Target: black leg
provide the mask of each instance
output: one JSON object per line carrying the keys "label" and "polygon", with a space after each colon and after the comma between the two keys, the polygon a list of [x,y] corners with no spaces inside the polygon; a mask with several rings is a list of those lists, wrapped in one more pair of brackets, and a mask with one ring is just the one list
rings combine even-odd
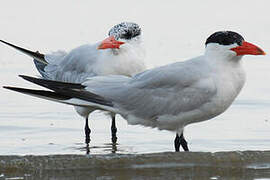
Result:
{"label": "black leg", "polygon": [[117,152],[117,145],[118,144],[114,143],[112,145],[112,151],[111,151],[113,154]]}
{"label": "black leg", "polygon": [[177,152],[179,152],[180,144],[180,138],[177,132],[176,135],[174,142],[175,148],[176,153]]}
{"label": "black leg", "polygon": [[85,125],[85,142],[88,146],[90,142],[90,135],[91,131],[88,124],[88,117],[84,120],[86,120]]}
{"label": "black leg", "polygon": [[185,151],[189,151],[188,146],[188,144],[183,135],[183,133],[181,133],[180,138],[180,143],[184,150]]}
{"label": "black leg", "polygon": [[111,132],[112,138],[111,139],[113,144],[116,144],[117,140],[117,135],[116,137],[117,129],[115,123],[115,115],[112,116]]}
{"label": "black leg", "polygon": [[88,143],[86,146],[86,154],[89,154],[90,152],[90,148]]}
{"label": "black leg", "polygon": [[178,152],[179,152],[180,146],[181,145],[183,147],[184,151],[189,151],[187,142],[184,137],[182,132],[179,138],[179,136],[177,132],[176,137],[174,141],[175,147],[175,151]]}

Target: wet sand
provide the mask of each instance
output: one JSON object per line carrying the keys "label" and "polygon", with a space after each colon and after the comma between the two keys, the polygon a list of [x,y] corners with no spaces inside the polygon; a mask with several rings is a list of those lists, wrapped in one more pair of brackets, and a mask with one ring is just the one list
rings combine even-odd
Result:
{"label": "wet sand", "polygon": [[37,156],[0,156],[0,179],[10,178],[19,179],[63,179],[67,180],[76,179],[148,179],[222,179],[253,179],[270,178],[270,151],[236,151],[232,152],[218,152],[214,153],[206,152],[186,152],[174,153],[170,152],[146,154],[119,154],[97,155],[59,155]]}

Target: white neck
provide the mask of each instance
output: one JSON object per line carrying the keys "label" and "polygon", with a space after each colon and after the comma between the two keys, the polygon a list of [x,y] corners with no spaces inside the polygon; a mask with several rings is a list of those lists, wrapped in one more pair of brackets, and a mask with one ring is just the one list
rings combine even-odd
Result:
{"label": "white neck", "polygon": [[[99,72],[98,74],[101,75],[109,75],[113,74],[131,76],[138,73],[143,71],[146,68],[144,62],[145,54],[145,50],[141,39],[138,35],[137,39],[125,40],[125,44],[121,45],[119,49],[110,49],[103,51],[102,57],[100,61],[99,60],[99,65],[96,67]],[[121,41],[123,40],[118,40]]]}
{"label": "white neck", "polygon": [[215,66],[220,67],[221,65],[221,68],[225,66],[230,66],[234,67],[241,66],[242,63],[241,58],[242,60],[242,56],[236,56],[236,53],[230,49],[235,47],[239,45],[235,44],[223,46],[216,43],[210,43],[212,44],[208,44],[205,50],[205,54],[204,54],[209,64],[215,64]]}
{"label": "white neck", "polygon": [[206,47],[205,56],[205,60],[208,64],[211,70],[212,75],[214,82],[215,80],[218,96],[217,94],[218,101],[222,101],[221,105],[224,107],[219,109],[224,110],[229,107],[229,106],[240,92],[245,82],[246,77],[245,72],[242,66],[242,56],[236,56],[235,52],[229,50],[236,45],[226,46],[220,46],[213,44],[211,44]]}

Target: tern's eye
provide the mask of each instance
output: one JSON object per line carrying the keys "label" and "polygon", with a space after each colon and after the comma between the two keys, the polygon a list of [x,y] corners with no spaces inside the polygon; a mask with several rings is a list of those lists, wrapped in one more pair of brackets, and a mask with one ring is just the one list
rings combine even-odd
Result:
{"label": "tern's eye", "polygon": [[132,37],[132,33],[129,31],[125,32],[122,36],[122,38],[127,39],[131,39]]}
{"label": "tern's eye", "polygon": [[243,40],[239,40],[238,42],[237,40],[237,43],[240,47],[243,43]]}

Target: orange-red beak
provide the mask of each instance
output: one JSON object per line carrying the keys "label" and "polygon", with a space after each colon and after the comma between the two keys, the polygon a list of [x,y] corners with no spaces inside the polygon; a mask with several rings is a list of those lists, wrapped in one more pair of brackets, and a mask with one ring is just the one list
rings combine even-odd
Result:
{"label": "orange-red beak", "polygon": [[114,36],[111,36],[103,40],[99,46],[98,45],[98,49],[105,49],[112,48],[110,49],[117,48],[119,49],[121,47],[119,46],[125,43],[120,41],[115,40]]}
{"label": "orange-red beak", "polygon": [[244,41],[243,42],[241,46],[234,47],[236,48],[231,48],[232,51],[236,52],[237,56],[244,55],[266,55],[266,54],[262,49],[255,45],[251,43]]}

